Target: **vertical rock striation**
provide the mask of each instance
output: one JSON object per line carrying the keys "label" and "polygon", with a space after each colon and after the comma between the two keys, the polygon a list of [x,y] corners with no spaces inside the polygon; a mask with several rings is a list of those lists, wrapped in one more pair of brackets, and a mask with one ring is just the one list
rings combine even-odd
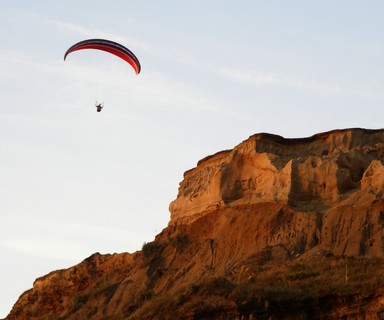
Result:
{"label": "vertical rock striation", "polygon": [[[177,199],[170,204],[171,219],[168,225],[179,224],[188,224],[218,209],[248,207],[264,203],[273,203],[294,211],[301,223],[293,222],[283,224],[277,218],[276,228],[272,228],[265,237],[264,246],[281,243],[287,245],[283,239],[292,239],[293,235],[306,234],[304,248],[319,246],[336,254],[363,255],[383,255],[384,215],[383,199],[384,183],[384,130],[369,130],[356,128],[322,133],[307,138],[291,139],[264,133],[254,135],[238,145],[234,149],[218,153],[199,161],[197,167],[186,172],[179,188]],[[255,211],[254,220],[258,220],[259,212]],[[294,250],[303,250],[295,246]],[[263,233],[268,229],[265,225]]]}

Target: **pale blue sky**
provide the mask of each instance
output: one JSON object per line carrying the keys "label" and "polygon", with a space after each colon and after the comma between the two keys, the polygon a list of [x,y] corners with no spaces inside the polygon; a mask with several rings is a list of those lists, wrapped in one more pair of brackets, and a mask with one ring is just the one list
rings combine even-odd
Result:
{"label": "pale blue sky", "polygon": [[[301,137],[332,129],[351,127],[381,128],[383,120],[384,48],[384,3],[380,1],[272,1],[245,0],[217,1],[198,0],[130,1],[72,0],[60,1],[0,0],[0,151],[0,213],[1,217],[0,258],[2,262],[0,296],[0,317],[5,316],[20,294],[31,287],[36,278],[56,269],[70,267],[94,253],[134,252],[160,232],[169,222],[168,205],[176,196],[184,171],[193,168],[199,159],[221,150],[231,148],[255,133],[268,132],[290,137]],[[64,63],[63,56],[67,48],[78,41],[98,37],[118,41],[133,51],[142,63],[142,73],[136,76],[130,66],[113,56],[94,51],[72,53]],[[95,99],[103,99],[106,107],[101,113],[94,112]]]}

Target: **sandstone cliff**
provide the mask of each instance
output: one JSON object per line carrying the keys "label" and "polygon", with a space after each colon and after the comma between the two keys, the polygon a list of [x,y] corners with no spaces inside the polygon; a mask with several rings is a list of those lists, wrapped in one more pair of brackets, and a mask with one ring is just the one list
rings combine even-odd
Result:
{"label": "sandstone cliff", "polygon": [[384,241],[384,130],[348,129],[318,134],[308,138],[288,139],[265,133],[254,135],[231,150],[219,152],[200,161],[196,167],[186,172],[177,197],[170,205],[171,218],[168,226],[156,237],[155,241],[144,245],[142,251],[133,254],[93,255],[71,269],[55,271],[35,281],[33,288],[21,295],[7,319],[282,319],[376,319],[384,316]]}

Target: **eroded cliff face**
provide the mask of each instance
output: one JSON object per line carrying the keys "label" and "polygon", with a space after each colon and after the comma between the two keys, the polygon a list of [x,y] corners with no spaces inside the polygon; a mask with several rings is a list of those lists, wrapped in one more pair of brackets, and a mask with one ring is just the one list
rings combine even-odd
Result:
{"label": "eroded cliff face", "polygon": [[[264,238],[258,247],[281,243],[286,245],[288,240],[300,239],[301,246],[309,247],[319,245],[335,254],[366,255],[383,255],[382,231],[384,219],[384,209],[382,205],[384,185],[384,131],[380,130],[348,129],[322,133],[309,138],[295,139],[288,139],[268,134],[256,134],[229,151],[221,152],[200,161],[197,167],[185,173],[177,198],[170,206],[171,218],[169,225],[190,223],[214,210],[250,206],[265,203],[272,203],[294,211],[293,217],[289,219],[287,214],[276,213],[276,217],[283,216],[285,220],[277,219],[274,226],[259,224]],[[253,218],[258,219],[258,211]],[[265,220],[261,213],[261,220]]]}
{"label": "eroded cliff face", "polygon": [[328,132],[301,139],[288,139],[268,134],[256,134],[231,150],[219,152],[200,161],[195,168],[186,172],[180,186],[177,199],[170,204],[171,219],[168,226],[150,243],[134,254],[94,255],[72,268],[53,272],[35,281],[33,288],[20,297],[7,319],[213,319],[376,319],[384,315],[384,193],[384,130],[347,129]]}
{"label": "eroded cliff face", "polygon": [[170,204],[171,219],[170,224],[181,222],[187,223],[213,209],[220,207],[228,207],[266,202],[275,202],[284,203],[303,211],[323,211],[333,206],[366,204],[381,198],[383,191],[383,183],[384,132],[379,130],[349,129],[351,130],[340,130],[319,134],[309,138],[295,139],[288,139],[268,134],[256,134],[240,144],[232,150],[221,152],[200,161],[197,167],[185,173],[177,199]]}

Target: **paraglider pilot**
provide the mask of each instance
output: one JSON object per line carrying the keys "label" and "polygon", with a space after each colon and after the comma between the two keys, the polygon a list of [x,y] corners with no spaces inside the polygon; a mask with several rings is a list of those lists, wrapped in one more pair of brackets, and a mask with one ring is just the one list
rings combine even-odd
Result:
{"label": "paraglider pilot", "polygon": [[100,112],[101,111],[103,107],[103,103],[99,103],[95,102],[97,103],[95,104],[97,112]]}

